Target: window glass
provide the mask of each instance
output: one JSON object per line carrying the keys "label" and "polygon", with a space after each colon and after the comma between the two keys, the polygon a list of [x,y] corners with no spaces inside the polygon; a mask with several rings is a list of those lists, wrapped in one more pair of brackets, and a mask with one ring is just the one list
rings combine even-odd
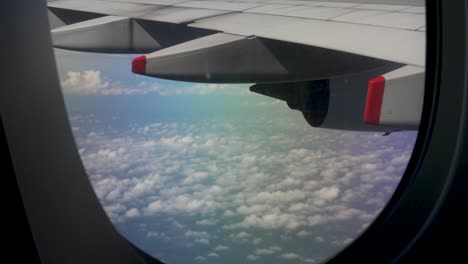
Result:
{"label": "window glass", "polygon": [[[357,238],[376,217],[391,197],[405,171],[418,131],[351,131],[313,127],[310,122],[292,103],[248,90],[254,84],[208,84],[165,80],[130,73],[131,60],[139,55],[104,54],[74,51],[56,48],[55,52],[61,84],[72,129],[80,155],[96,194],[110,219],[123,236],[149,254],[166,263],[288,263],[295,262],[318,263],[333,255]],[[352,77],[340,77],[343,83],[354,82]],[[387,71],[391,71],[405,65],[392,65]],[[346,124],[350,119],[343,118],[340,122]],[[329,104],[328,115],[334,111]]]}

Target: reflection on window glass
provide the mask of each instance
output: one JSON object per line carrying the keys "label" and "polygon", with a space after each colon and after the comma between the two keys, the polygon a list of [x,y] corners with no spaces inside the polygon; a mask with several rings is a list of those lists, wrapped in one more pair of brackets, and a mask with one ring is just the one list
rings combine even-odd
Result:
{"label": "reflection on window glass", "polygon": [[151,255],[167,263],[290,263],[295,262],[317,263],[334,254],[356,238],[373,220],[384,206],[394,191],[409,160],[417,132],[394,132],[387,136],[382,132],[355,132],[311,127],[300,112],[291,110],[284,101],[249,91],[249,85],[200,84],[169,81],[136,75],[129,72],[129,61],[135,56],[121,55],[101,55],[56,49],[56,56],[68,113],[80,154],[96,193],[110,219],[125,237]]}

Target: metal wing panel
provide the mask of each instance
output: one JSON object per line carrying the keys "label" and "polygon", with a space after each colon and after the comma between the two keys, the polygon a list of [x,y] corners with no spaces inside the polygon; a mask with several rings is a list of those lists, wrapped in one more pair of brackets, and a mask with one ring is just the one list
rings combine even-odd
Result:
{"label": "metal wing panel", "polygon": [[325,7],[349,8],[354,7],[360,5],[359,3],[354,3],[334,2],[313,1],[299,0],[272,0],[267,2],[270,3],[286,4],[295,5],[305,5]]}
{"label": "metal wing panel", "polygon": [[301,21],[305,21],[307,19],[292,17],[260,14],[244,13],[234,13],[218,17],[211,18],[195,22],[196,23],[189,24],[189,26],[214,30],[221,31],[228,33],[246,36],[255,35],[260,32],[269,28],[274,29],[278,28],[283,25],[293,24]]}
{"label": "metal wing panel", "polygon": [[276,4],[266,4],[250,9],[246,10],[243,12],[252,13],[271,14],[273,14],[273,12],[279,12],[277,11],[286,8],[295,7],[295,5]]}
{"label": "metal wing panel", "polygon": [[[108,1],[90,0],[63,0],[48,3],[50,7],[121,16],[174,23],[185,23],[213,16],[217,16],[233,12],[242,12],[286,16],[324,20],[330,20],[369,25],[416,30],[425,26],[424,7],[418,6],[350,3],[294,0],[273,0],[268,3],[260,3],[266,0],[238,0],[234,1],[222,0],[201,0],[197,1],[181,0],[112,0]],[[159,10],[169,6],[185,7],[186,9],[180,12],[176,9]],[[231,11],[229,12],[217,12],[216,10]]]}
{"label": "metal wing panel", "polygon": [[249,9],[254,8],[261,5],[261,3],[256,3],[234,2],[230,2],[210,1],[189,1],[191,2],[186,2],[175,5],[176,6],[186,7],[199,8],[203,8],[219,10],[236,11],[241,11]]}
{"label": "metal wing panel", "polygon": [[208,9],[179,7],[171,6],[142,14],[136,18],[149,20],[153,21],[166,22],[170,23],[181,24],[203,19],[210,17],[215,16],[231,13],[231,11],[220,10]]}
{"label": "metal wing panel", "polygon": [[188,26],[247,36],[253,36],[329,49],[422,67],[425,63],[425,15],[418,13],[423,11],[423,7],[415,7],[403,5],[363,4],[352,3],[287,0],[279,1],[286,4],[264,4],[257,2],[262,0],[219,1],[207,0],[180,2],[181,0],[115,0],[109,1],[87,0],[52,1],[47,4],[51,7],[112,15],[177,24],[194,22]]}
{"label": "metal wing panel", "polygon": [[355,6],[354,8],[360,9],[373,10],[392,11],[400,11],[406,9],[411,8],[411,6],[403,5],[396,5],[378,4],[363,4],[361,5]]}
{"label": "metal wing panel", "polygon": [[260,37],[285,41],[336,50],[390,61],[424,67],[425,63],[425,36],[424,32],[404,30],[398,29],[345,23],[339,22],[305,19],[267,15],[239,13],[208,19],[191,24],[190,26],[222,31],[228,33],[249,36],[254,35]]}
{"label": "metal wing panel", "polygon": [[358,6],[361,4],[359,3],[355,3],[337,2],[327,2],[319,1],[315,2],[314,0],[314,4],[318,6],[329,7],[330,7],[349,8]]}
{"label": "metal wing panel", "polygon": [[[87,12],[100,13],[104,14],[143,19],[155,21],[173,23],[177,24],[186,23],[214,16],[231,13],[231,11],[212,9],[178,7],[170,6],[164,6],[164,4],[176,4],[184,1],[176,0],[156,0],[152,1],[146,0],[127,0],[127,2],[86,0],[84,1],[70,0],[65,1],[57,1],[49,4],[50,7]],[[145,3],[153,3],[152,5],[148,5]],[[138,1],[138,5],[134,3]]]}
{"label": "metal wing panel", "polygon": [[131,3],[138,4],[157,5],[169,6],[177,4],[184,2],[187,2],[187,0],[107,0],[109,1],[116,2]]}
{"label": "metal wing panel", "polygon": [[275,5],[268,5],[262,6],[244,11],[244,12],[253,13],[266,14],[286,16],[299,17],[314,19],[318,19],[325,20],[333,18],[353,11],[352,9],[337,8],[321,7],[311,6],[279,5],[273,4]]}
{"label": "metal wing panel", "polygon": [[426,21],[425,20],[425,15],[421,14],[406,13],[398,12],[388,12],[388,13],[376,15],[377,16],[370,16],[359,19],[352,21],[355,23],[386,27],[398,28],[412,30],[416,30],[421,27],[425,26]]}
{"label": "metal wing panel", "polygon": [[237,0],[237,2],[241,2],[252,3],[266,3],[270,1],[268,0]]}
{"label": "metal wing panel", "polygon": [[424,8],[426,7],[410,7],[410,8],[402,10],[402,12],[414,13],[421,14],[425,14],[426,9]]}
{"label": "metal wing panel", "polygon": [[[417,13],[415,9],[409,10],[415,12],[401,12],[377,10],[367,10],[351,8],[322,7],[314,6],[294,5],[272,4],[268,4],[244,11],[246,13],[253,13],[296,17],[323,20],[331,20],[358,24],[362,24],[386,27],[398,28],[411,30],[415,30],[425,25],[425,15]],[[398,6],[398,9],[405,7],[406,6]],[[384,6],[382,9],[389,9]]]}
{"label": "metal wing panel", "polygon": [[[295,42],[313,46],[346,52],[400,63],[424,67],[425,63],[425,34],[420,32],[378,27],[316,20],[307,20],[296,24],[292,24],[282,27],[279,31],[282,35],[278,39],[285,41]],[[274,29],[269,29],[262,32],[261,36],[267,38],[275,38],[276,33]],[[308,35],[303,33],[308,31]]]}
{"label": "metal wing panel", "polygon": [[350,9],[339,8],[327,7],[306,7],[298,6],[296,10],[292,11],[288,11],[284,13],[280,13],[280,14],[285,15],[289,15],[297,17],[309,18],[312,19],[327,20],[353,11]]}
{"label": "metal wing panel", "polygon": [[388,11],[372,10],[358,10],[336,17],[330,20],[336,21],[353,23],[357,23],[361,20],[367,18],[381,15],[390,13]]}
{"label": "metal wing panel", "polygon": [[275,4],[292,5],[300,5],[319,6],[313,1],[295,0],[272,0],[267,2],[267,3]]}
{"label": "metal wing panel", "polygon": [[162,8],[164,6],[151,5],[147,5],[128,3],[115,2],[107,1],[85,0],[68,0],[64,1],[59,1],[49,2],[47,6],[57,8],[87,12],[100,13],[108,15],[112,15],[130,17],[134,17],[146,12]]}

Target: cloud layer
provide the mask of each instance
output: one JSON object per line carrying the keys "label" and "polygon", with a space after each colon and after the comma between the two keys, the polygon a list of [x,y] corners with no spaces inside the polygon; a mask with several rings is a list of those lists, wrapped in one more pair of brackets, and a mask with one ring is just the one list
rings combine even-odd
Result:
{"label": "cloud layer", "polygon": [[[191,122],[159,122],[131,125],[126,129],[113,134],[111,123],[101,120],[97,122],[96,117],[75,115],[72,122],[82,158],[96,192],[109,216],[124,234],[134,236],[128,226],[136,226],[153,245],[169,247],[168,251],[194,249],[190,262],[219,262],[220,258],[237,262],[281,262],[298,261],[310,263],[320,261],[352,241],[375,217],[383,207],[397,185],[411,154],[415,133],[395,133],[385,138],[377,133],[359,133],[310,128],[302,118],[293,115],[270,122],[268,118],[246,118],[242,121],[214,120]],[[188,261],[163,252],[152,251],[148,243],[141,246],[158,257],[177,263]]]}
{"label": "cloud layer", "polygon": [[123,87],[118,83],[111,82],[102,77],[100,70],[86,70],[82,72],[72,72],[74,71],[67,72],[67,76],[65,80],[61,82],[64,93],[74,95],[127,95],[156,93],[159,89],[157,85],[149,86],[142,86],[135,88],[131,88]]}

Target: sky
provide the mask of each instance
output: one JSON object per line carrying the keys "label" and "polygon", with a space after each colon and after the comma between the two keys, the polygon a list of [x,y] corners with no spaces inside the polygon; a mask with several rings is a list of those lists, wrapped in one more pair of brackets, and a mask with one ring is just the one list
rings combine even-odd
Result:
{"label": "sky", "polygon": [[417,132],[400,132],[385,136],[380,133],[339,131],[310,127],[299,112],[290,110],[284,102],[249,92],[249,85],[203,84],[176,82],[135,75],[130,72],[130,60],[139,55],[109,55],[75,52],[56,49],[55,53],[67,110],[77,146],[95,192],[110,219],[122,235],[146,252],[167,263],[319,263],[335,254],[360,235],[375,218],[392,195],[410,158]]}

